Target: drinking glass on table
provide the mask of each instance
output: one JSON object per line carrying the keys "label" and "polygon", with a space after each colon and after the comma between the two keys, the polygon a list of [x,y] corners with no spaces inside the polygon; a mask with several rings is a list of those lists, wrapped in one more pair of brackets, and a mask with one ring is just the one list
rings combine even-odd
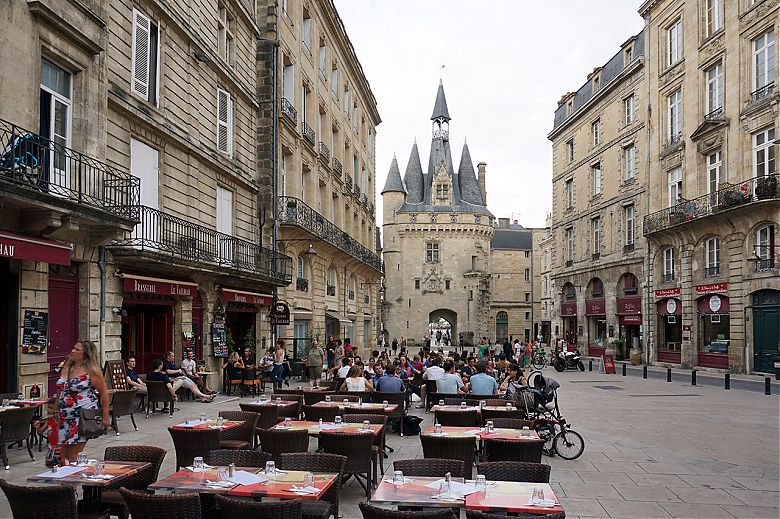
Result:
{"label": "drinking glass on table", "polygon": [[224,418],[220,416],[216,420],[216,424],[218,427],[222,427],[224,424]]}
{"label": "drinking glass on table", "polygon": [[349,407],[349,399],[345,399],[347,398],[343,399],[343,403],[344,407]]}
{"label": "drinking glass on table", "polygon": [[198,456],[193,458],[193,469],[196,471],[202,471],[204,468],[204,462],[203,457]]}
{"label": "drinking glass on table", "polygon": [[467,405],[465,401],[462,401],[460,405],[461,410],[462,409],[466,409]]}
{"label": "drinking glass on table", "polygon": [[481,474],[478,474],[475,481],[475,486],[478,490],[480,492],[486,492],[487,488],[487,483],[485,475]]}
{"label": "drinking glass on table", "polygon": [[334,424],[338,426],[341,425],[342,421],[342,417],[340,415],[336,415],[334,419]]}
{"label": "drinking glass on table", "polygon": [[201,413],[199,417],[199,420],[202,422],[206,422],[207,420],[207,415],[205,413]]}
{"label": "drinking glass on table", "polygon": [[521,431],[521,436],[524,437],[530,437],[530,430],[528,426],[524,426]]}
{"label": "drinking glass on table", "polygon": [[383,400],[382,404],[384,409],[387,409],[389,405],[389,402],[387,400]]}
{"label": "drinking glass on table", "polygon": [[261,403],[265,403],[269,400],[268,399],[267,395],[263,394],[261,395],[260,396],[260,401]]}
{"label": "drinking glass on table", "polygon": [[441,399],[440,401],[439,399],[438,405],[440,406],[444,406],[445,403],[443,399]]}
{"label": "drinking glass on table", "polygon": [[286,428],[291,428],[291,417],[285,417],[284,422],[285,429]]}
{"label": "drinking glass on table", "polygon": [[220,482],[227,481],[228,479],[228,473],[227,468],[223,467],[219,467],[221,468],[218,468],[216,473],[217,481]]}
{"label": "drinking glass on table", "polygon": [[93,471],[94,475],[97,476],[101,476],[105,474],[105,462],[102,461],[98,461],[95,465]]}
{"label": "drinking glass on table", "polygon": [[486,432],[488,433],[492,433],[493,431],[494,425],[492,420],[488,420],[486,423]]}
{"label": "drinking glass on table", "polygon": [[362,425],[364,431],[370,430],[370,421],[368,420],[364,420]]}
{"label": "drinking glass on table", "polygon": [[392,481],[394,485],[399,485],[403,484],[404,480],[404,476],[402,471],[398,470],[397,470],[393,472],[393,477]]}
{"label": "drinking glass on table", "polygon": [[325,402],[327,403],[331,403],[331,397],[330,395],[326,395],[325,398]]}
{"label": "drinking glass on table", "polygon": [[80,466],[86,465],[87,463],[87,454],[83,452],[81,452],[77,454],[76,464]]}
{"label": "drinking glass on table", "polygon": [[434,433],[438,435],[441,435],[442,433],[442,428],[441,424],[437,423],[435,424],[434,425]]}
{"label": "drinking glass on table", "polygon": [[513,409],[513,407],[511,403],[507,403],[506,406],[506,410],[508,411],[512,411]]}
{"label": "drinking glass on table", "polygon": [[309,472],[307,472],[304,476],[304,486],[307,487],[315,487],[315,477],[313,473]]}
{"label": "drinking glass on table", "polygon": [[275,463],[274,461],[267,461],[266,465],[265,466],[265,474],[270,477],[276,472]]}

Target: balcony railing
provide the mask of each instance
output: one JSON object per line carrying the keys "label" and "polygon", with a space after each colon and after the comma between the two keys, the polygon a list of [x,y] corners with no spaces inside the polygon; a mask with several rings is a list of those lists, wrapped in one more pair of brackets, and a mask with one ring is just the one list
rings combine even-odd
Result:
{"label": "balcony railing", "polygon": [[297,111],[291,102],[285,98],[281,98],[281,111],[283,115],[287,116],[292,123],[297,126]]}
{"label": "balcony railing", "polygon": [[356,182],[353,186],[353,192],[359,197],[360,197],[361,191],[359,186]]}
{"label": "balcony railing", "polygon": [[600,253],[593,253],[592,256],[592,261],[595,261],[599,259],[600,257]]}
{"label": "balcony railing", "polygon": [[675,273],[673,272],[662,273],[662,283],[670,283],[674,281],[675,279]]}
{"label": "balcony railing", "polygon": [[767,175],[746,180],[733,185],[729,184],[715,192],[690,200],[684,200],[673,206],[650,214],[644,217],[643,224],[643,232],[645,236],[685,223],[756,201],[778,199],[780,195],[778,188],[778,175]]}
{"label": "balcony railing", "polygon": [[711,122],[714,121],[720,121],[724,119],[724,111],[723,106],[716,108],[708,113],[704,117],[705,121]]}
{"label": "balcony railing", "polygon": [[335,296],[336,294],[336,287],[331,285],[328,285],[326,289],[327,295],[330,296]]}
{"label": "balcony railing", "polygon": [[705,267],[704,276],[706,278],[714,277],[718,277],[720,275],[720,271],[719,266],[715,266]]}
{"label": "balcony railing", "polygon": [[316,236],[356,258],[379,272],[383,272],[382,260],[379,256],[359,243],[346,232],[338,227],[298,198],[290,197],[278,197],[278,219],[281,224],[298,225]]}
{"label": "balcony railing", "polygon": [[314,130],[310,127],[306,121],[302,121],[302,131],[303,135],[309,142],[312,146],[316,146],[316,136]]}
{"label": "balcony railing", "polygon": [[309,280],[304,278],[297,278],[296,281],[296,290],[298,291],[307,292],[309,287]]}
{"label": "balcony railing", "polygon": [[675,134],[668,137],[667,139],[666,146],[668,147],[673,146],[681,142],[683,138],[683,134],[680,132]]}
{"label": "balcony railing", "polygon": [[567,267],[571,267],[573,264],[573,260],[568,260],[565,262],[565,266]]}
{"label": "balcony railing", "polygon": [[635,244],[633,243],[628,244],[624,245],[623,250],[624,253],[629,253],[634,251],[635,249]]}
{"label": "balcony railing", "polygon": [[775,262],[775,258],[769,258],[765,259],[760,259],[757,261],[755,261],[755,272],[767,272],[776,270],[777,267]]}
{"label": "balcony railing", "polygon": [[0,119],[0,183],[12,184],[34,195],[47,197],[49,202],[75,204],[99,210],[123,218],[138,220],[137,207],[140,196],[140,179],[126,171],[118,170],[102,162],[4,120]]}
{"label": "balcony railing", "polygon": [[343,167],[341,162],[335,157],[333,157],[332,161],[332,165],[333,169],[337,174],[339,177],[342,175]]}
{"label": "balcony railing", "polygon": [[210,266],[219,271],[230,269],[241,273],[253,274],[279,286],[288,285],[292,280],[292,262],[290,257],[248,241],[225,234],[145,206],[139,206],[140,220],[128,237],[114,242],[111,247],[117,249],[134,249],[173,258],[185,262]]}
{"label": "balcony railing", "polygon": [[330,151],[328,147],[321,141],[320,140],[318,148],[319,154],[326,162],[330,162]]}
{"label": "balcony railing", "polygon": [[345,173],[345,185],[348,191],[351,191],[352,189],[352,177],[348,174]]}
{"label": "balcony railing", "polygon": [[775,82],[772,82],[752,92],[751,93],[751,101],[755,102],[768,97],[774,93],[775,87]]}

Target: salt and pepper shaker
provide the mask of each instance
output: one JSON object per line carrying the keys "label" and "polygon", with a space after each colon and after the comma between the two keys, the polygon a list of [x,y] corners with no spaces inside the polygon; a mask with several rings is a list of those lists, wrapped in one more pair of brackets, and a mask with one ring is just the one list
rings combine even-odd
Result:
{"label": "salt and pepper shaker", "polygon": [[236,467],[234,463],[230,463],[228,466],[228,477],[232,478],[235,474],[235,467]]}

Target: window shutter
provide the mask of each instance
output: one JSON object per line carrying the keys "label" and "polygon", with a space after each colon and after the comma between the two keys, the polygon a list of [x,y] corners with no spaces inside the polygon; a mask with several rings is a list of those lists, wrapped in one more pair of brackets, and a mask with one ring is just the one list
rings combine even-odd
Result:
{"label": "window shutter", "polygon": [[133,8],[133,24],[131,68],[132,77],[131,79],[133,92],[148,100],[149,96],[149,78],[151,43],[150,39],[151,31],[151,24],[150,19],[137,10]]}
{"label": "window shutter", "polygon": [[223,90],[217,89],[217,131],[216,138],[218,151],[230,155],[232,154],[232,135],[233,117],[232,100],[230,94]]}

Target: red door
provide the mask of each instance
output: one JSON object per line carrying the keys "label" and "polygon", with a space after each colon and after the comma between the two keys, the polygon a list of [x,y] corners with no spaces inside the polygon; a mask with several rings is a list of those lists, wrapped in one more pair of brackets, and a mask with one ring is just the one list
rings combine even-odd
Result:
{"label": "red door", "polygon": [[151,371],[151,363],[156,358],[162,359],[166,351],[173,349],[172,335],[173,331],[173,307],[167,304],[149,304],[127,305],[128,315],[123,321],[123,338],[122,353],[125,358],[130,355],[135,355],[138,373],[147,373]]}
{"label": "red door", "polygon": [[56,390],[56,383],[60,374],[53,369],[67,357],[78,338],[78,277],[55,274],[50,274],[48,286],[49,320],[49,343],[47,349],[47,360],[50,365],[48,380],[49,395],[53,395]]}

